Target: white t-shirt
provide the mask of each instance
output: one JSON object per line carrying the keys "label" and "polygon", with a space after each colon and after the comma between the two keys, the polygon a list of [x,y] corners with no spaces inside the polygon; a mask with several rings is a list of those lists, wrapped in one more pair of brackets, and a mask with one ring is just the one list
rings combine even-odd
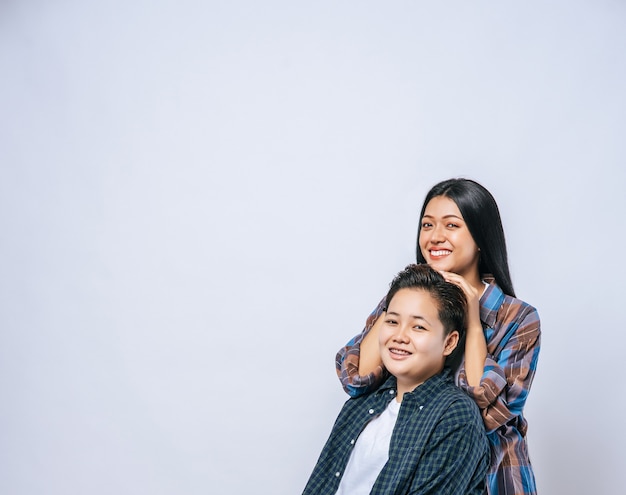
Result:
{"label": "white t-shirt", "polygon": [[380,472],[388,460],[390,441],[401,404],[395,400],[391,400],[387,408],[376,418],[367,424],[357,439],[339,486],[336,495],[368,495],[372,488]]}

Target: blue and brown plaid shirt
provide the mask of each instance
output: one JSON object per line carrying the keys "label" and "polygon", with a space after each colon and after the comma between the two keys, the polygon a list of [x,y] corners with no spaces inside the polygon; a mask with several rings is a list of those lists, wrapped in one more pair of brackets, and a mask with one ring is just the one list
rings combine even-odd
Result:
{"label": "blue and brown plaid shirt", "polygon": [[[535,480],[529,457],[526,440],[527,422],[523,415],[523,410],[536,370],[540,348],[541,333],[539,315],[535,308],[521,300],[504,294],[490,275],[482,277],[489,285],[480,299],[480,316],[484,329],[488,353],[480,386],[474,387],[468,385],[463,365],[458,373],[458,385],[478,404],[492,449],[491,462],[487,477],[488,495],[537,495]],[[388,372],[381,368],[367,376],[359,376],[358,370],[360,343],[384,310],[384,299],[368,317],[365,329],[338,352],[336,360],[337,373],[346,392],[354,397],[372,390],[386,378]]]}
{"label": "blue and brown plaid shirt", "polygon": [[[489,463],[489,446],[477,406],[468,396],[455,386],[450,371],[446,369],[419,386],[412,392],[404,394],[390,443],[388,460],[380,473],[370,493],[382,495],[428,494],[465,495],[481,495],[484,491],[486,474]],[[350,399],[344,404],[302,495],[335,495],[357,438],[368,422],[381,413],[396,394],[396,378],[391,375],[382,386],[372,393]]]}

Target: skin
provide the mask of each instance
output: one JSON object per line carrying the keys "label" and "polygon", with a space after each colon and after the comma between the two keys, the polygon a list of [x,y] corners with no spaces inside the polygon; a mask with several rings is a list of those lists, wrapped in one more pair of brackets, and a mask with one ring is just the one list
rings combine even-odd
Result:
{"label": "skin", "polygon": [[[479,301],[485,287],[481,280],[478,268],[480,251],[470,233],[456,204],[453,200],[444,196],[434,197],[427,205],[424,214],[418,242],[423,256],[427,263],[441,273],[447,281],[459,286],[465,293],[468,304],[467,314],[468,324],[465,348],[465,367],[468,383],[472,386],[478,386],[483,373],[487,352],[487,348],[480,318]],[[376,322],[361,344],[361,350],[359,366],[359,374],[363,376],[368,374],[383,365],[378,344],[379,335],[384,318],[384,313]]]}
{"label": "skin", "polygon": [[425,290],[405,288],[398,291],[390,302],[388,310],[382,320],[379,333],[379,350],[382,361],[388,371],[397,378],[397,395],[396,400],[401,401],[404,394],[413,390],[431,377],[441,372],[447,356],[456,348],[460,334],[455,330],[446,334],[445,328],[439,318],[437,301]]}

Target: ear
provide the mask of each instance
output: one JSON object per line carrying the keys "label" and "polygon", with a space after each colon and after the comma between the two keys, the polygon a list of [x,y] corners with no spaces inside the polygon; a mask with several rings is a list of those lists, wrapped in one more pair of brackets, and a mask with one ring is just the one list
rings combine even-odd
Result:
{"label": "ear", "polygon": [[447,335],[445,339],[444,346],[444,350],[443,355],[448,356],[454,351],[458,344],[459,340],[459,332],[455,330]]}

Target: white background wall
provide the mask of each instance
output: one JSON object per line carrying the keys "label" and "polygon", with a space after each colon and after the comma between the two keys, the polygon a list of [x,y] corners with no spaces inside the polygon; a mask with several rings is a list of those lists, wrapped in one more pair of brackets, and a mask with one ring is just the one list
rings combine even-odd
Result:
{"label": "white background wall", "polygon": [[0,4],[0,494],[300,494],[344,398],[334,371],[334,353],[360,328],[396,272],[413,260],[418,211],[426,191],[436,182],[456,175],[476,179],[492,191],[502,208],[516,293],[539,309],[544,333],[538,373],[527,407],[530,449],[541,494],[624,494],[623,370],[625,249],[626,3],[620,0],[494,2],[478,1],[290,1],[110,0],[106,2],[1,0]]}

